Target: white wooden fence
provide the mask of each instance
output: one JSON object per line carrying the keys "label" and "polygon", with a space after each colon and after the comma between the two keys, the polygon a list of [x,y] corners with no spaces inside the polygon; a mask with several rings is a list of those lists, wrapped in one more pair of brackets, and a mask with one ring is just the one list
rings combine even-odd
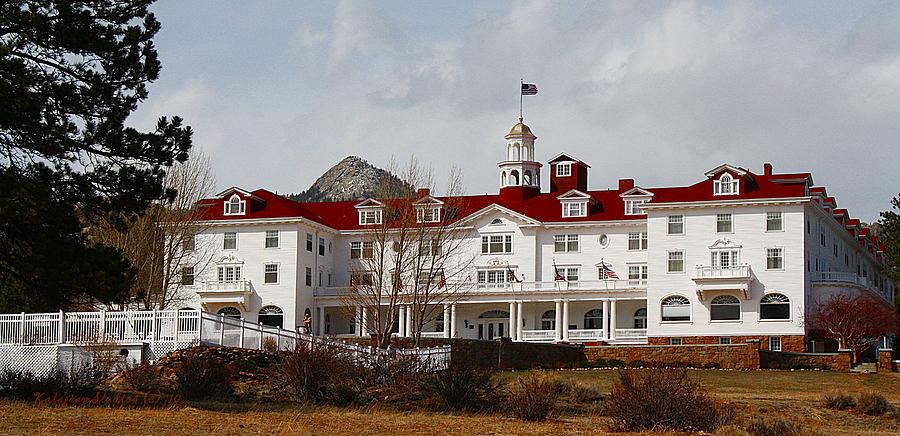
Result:
{"label": "white wooden fence", "polygon": [[218,345],[241,348],[290,350],[300,345],[325,344],[342,348],[358,361],[371,363],[380,358],[394,358],[398,356],[415,356],[429,368],[437,370],[449,367],[450,346],[430,348],[383,350],[270,326],[250,323],[241,320],[196,310],[172,311],[68,312],[30,314],[0,314],[0,371],[7,370],[45,374],[57,367],[57,347],[61,345],[88,345],[94,343],[113,343],[123,345],[143,344],[147,360],[155,360],[172,351],[198,345]]}

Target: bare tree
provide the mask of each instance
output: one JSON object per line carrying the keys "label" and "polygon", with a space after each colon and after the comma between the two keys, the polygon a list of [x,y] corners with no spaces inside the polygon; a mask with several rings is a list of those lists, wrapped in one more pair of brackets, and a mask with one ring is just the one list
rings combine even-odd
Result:
{"label": "bare tree", "polygon": [[[463,190],[459,171],[452,168],[443,197],[431,196],[434,185],[431,170],[421,166],[413,157],[403,170],[397,171],[401,184],[383,178],[376,192],[376,198],[368,200],[360,205],[367,223],[361,240],[352,243],[350,264],[351,276],[350,290],[342,297],[346,314],[356,317],[359,306],[374,316],[364,329],[375,337],[379,347],[385,348],[390,344],[392,331],[400,322],[397,316],[400,305],[408,307],[415,345],[420,342],[422,329],[444,311],[442,306],[459,300],[462,281],[458,278],[467,272],[476,257],[467,245],[469,229],[454,224],[462,214]],[[392,162],[390,168],[397,168]]]}
{"label": "bare tree", "polygon": [[137,306],[146,310],[172,308],[190,297],[182,288],[193,284],[194,278],[200,276],[212,261],[210,244],[203,241],[209,238],[198,238],[209,226],[203,222],[203,212],[197,205],[198,200],[209,197],[215,184],[208,157],[194,149],[188,161],[173,166],[166,175],[163,184],[164,189],[173,190],[177,193],[172,202],[159,202],[151,204],[143,213],[119,217],[125,226],[108,223],[88,229],[92,242],[119,248],[135,268],[135,279],[131,291],[131,300],[128,305]]}

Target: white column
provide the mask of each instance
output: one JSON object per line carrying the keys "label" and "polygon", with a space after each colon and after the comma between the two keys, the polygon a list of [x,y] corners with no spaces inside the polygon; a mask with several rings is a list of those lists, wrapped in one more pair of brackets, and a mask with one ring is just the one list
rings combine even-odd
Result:
{"label": "white column", "polygon": [[616,340],[616,333],[617,317],[616,319],[617,300],[614,299],[610,301],[610,332],[609,336],[610,340]]}
{"label": "white column", "polygon": [[317,309],[318,313],[317,320],[317,327],[318,335],[324,335],[324,306],[318,306]]}
{"label": "white column", "polygon": [[360,337],[364,337],[368,336],[368,331],[367,327],[368,319],[368,310],[364,305],[361,309]]}
{"label": "white column", "polygon": [[515,328],[516,334],[516,340],[522,341],[523,331],[522,333],[523,327],[523,304],[520,300],[516,304],[516,324]]}
{"label": "white column", "polygon": [[411,306],[406,307],[406,322],[405,320],[406,329],[405,336],[411,337],[414,335],[412,334],[413,328],[412,321],[413,311]]}
{"label": "white column", "polygon": [[457,338],[457,324],[456,320],[457,306],[455,303],[451,305],[451,314],[450,319],[451,327],[451,333],[450,338]]}
{"label": "white column", "polygon": [[398,318],[397,322],[398,326],[398,337],[405,336],[406,328],[406,310],[407,310],[405,306],[400,305],[398,308]]}
{"label": "white column", "polygon": [[450,317],[450,306],[444,303],[443,308],[443,338],[451,338],[451,332],[452,326]]}
{"label": "white column", "polygon": [[569,337],[569,303],[568,299],[563,301],[562,324],[563,322],[562,329],[562,341],[568,341]]}
{"label": "white column", "polygon": [[603,300],[602,319],[602,327],[604,330],[603,336],[605,340],[609,338],[609,315],[610,307],[609,300]]}
{"label": "white column", "polygon": [[562,300],[555,300],[555,340],[562,340]]}
{"label": "white column", "polygon": [[509,330],[508,335],[512,340],[516,340],[516,334],[515,325],[517,319],[516,312],[516,303],[511,301],[509,304]]}

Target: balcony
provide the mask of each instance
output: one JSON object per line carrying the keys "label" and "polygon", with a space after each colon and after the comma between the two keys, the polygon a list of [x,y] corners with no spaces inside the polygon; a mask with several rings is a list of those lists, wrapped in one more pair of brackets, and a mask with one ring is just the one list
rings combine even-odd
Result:
{"label": "balcony", "polygon": [[[647,279],[623,279],[621,280],[590,280],[568,281],[520,282],[488,283],[478,283],[459,281],[448,281],[448,288],[450,292],[472,295],[487,294],[505,294],[526,293],[549,294],[564,292],[604,292],[608,291],[627,292],[641,292],[647,290]],[[338,297],[353,291],[352,287],[347,286],[339,287],[316,287],[314,296],[321,297]],[[407,286],[404,291],[412,293],[412,286]],[[384,289],[385,296],[390,294],[390,289]]]}
{"label": "balcony", "polygon": [[850,272],[817,272],[812,274],[811,281],[813,285],[830,286],[845,286],[849,285],[869,290],[885,300],[890,301],[890,296],[886,293],[879,290],[877,284],[869,279]]}
{"label": "balcony", "polygon": [[595,341],[603,340],[605,336],[604,335],[604,329],[568,329],[568,336],[569,340],[574,342]]}
{"label": "balcony", "polygon": [[527,342],[554,342],[556,337],[556,330],[522,330],[522,336],[521,340]]}
{"label": "balcony", "polygon": [[212,304],[235,304],[241,307],[241,309],[246,309],[249,297],[253,291],[252,282],[248,279],[239,279],[241,280],[225,281],[208,280],[201,282],[201,288],[197,292],[203,305]]}
{"label": "balcony", "polygon": [[749,264],[739,264],[733,266],[727,267],[700,265],[696,267],[695,273],[692,279],[697,285],[697,292],[698,296],[702,301],[706,296],[706,292],[713,291],[737,291],[746,299],[750,299],[749,290],[749,286],[753,279],[751,268]]}

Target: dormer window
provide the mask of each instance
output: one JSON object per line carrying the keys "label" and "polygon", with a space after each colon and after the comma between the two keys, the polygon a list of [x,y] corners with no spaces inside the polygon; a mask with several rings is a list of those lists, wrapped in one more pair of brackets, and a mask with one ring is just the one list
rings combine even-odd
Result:
{"label": "dormer window", "polygon": [[571,176],[571,169],[572,163],[556,163],[556,176],[560,177]]}
{"label": "dormer window", "polygon": [[637,215],[646,214],[641,207],[649,200],[645,199],[635,199],[631,200],[625,200],[625,215]]}
{"label": "dormer window", "polygon": [[575,202],[562,202],[562,217],[583,217],[587,216],[587,201],[579,201]]}
{"label": "dormer window", "polygon": [[714,180],[714,195],[735,195],[739,194],[739,180],[735,179],[729,174],[725,172],[718,180]]}
{"label": "dormer window", "polygon": [[419,207],[417,211],[417,223],[435,223],[440,222],[441,218],[441,207]]}
{"label": "dormer window", "polygon": [[359,210],[359,225],[374,225],[382,223],[382,210],[379,208],[372,208],[370,209],[363,209]]}
{"label": "dormer window", "polygon": [[228,201],[224,203],[224,215],[244,215],[246,210],[246,201],[240,199],[239,195],[233,195]]}

